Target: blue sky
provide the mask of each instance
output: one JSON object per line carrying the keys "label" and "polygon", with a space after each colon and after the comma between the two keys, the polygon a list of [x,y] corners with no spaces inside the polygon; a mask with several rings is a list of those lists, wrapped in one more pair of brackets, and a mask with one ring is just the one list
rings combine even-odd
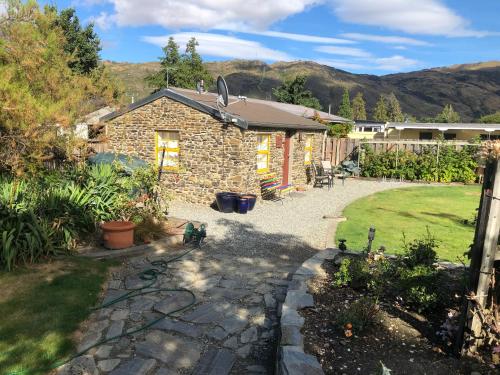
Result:
{"label": "blue sky", "polygon": [[161,47],[172,34],[183,49],[189,37],[195,36],[200,43],[199,50],[206,61],[238,58],[263,60],[267,62],[301,60],[310,60],[356,73],[385,74],[456,64],[500,59],[500,0],[494,0],[283,0],[53,0],[48,2],[62,8],[74,6],[81,20],[95,23],[97,32],[103,43],[102,58],[117,61],[137,62],[154,61],[162,54]]}

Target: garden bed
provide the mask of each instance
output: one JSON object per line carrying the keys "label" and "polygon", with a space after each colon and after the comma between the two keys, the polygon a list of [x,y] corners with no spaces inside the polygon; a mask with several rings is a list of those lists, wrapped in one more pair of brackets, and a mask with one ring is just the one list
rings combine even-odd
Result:
{"label": "garden bed", "polygon": [[497,372],[491,365],[467,358],[457,359],[451,356],[452,344],[450,337],[443,338],[436,333],[446,331],[441,327],[449,312],[456,311],[460,308],[461,298],[463,270],[457,269],[443,271],[447,280],[440,286],[448,291],[449,298],[420,313],[405,304],[396,291],[388,290],[382,294],[350,285],[338,286],[337,281],[339,277],[340,263],[338,258],[334,260],[327,260],[322,264],[327,276],[314,279],[309,286],[310,292],[314,295],[315,307],[301,311],[306,320],[303,328],[305,352],[316,356],[326,374],[378,374],[382,367],[381,362],[395,374],[471,374],[474,370],[484,375]]}

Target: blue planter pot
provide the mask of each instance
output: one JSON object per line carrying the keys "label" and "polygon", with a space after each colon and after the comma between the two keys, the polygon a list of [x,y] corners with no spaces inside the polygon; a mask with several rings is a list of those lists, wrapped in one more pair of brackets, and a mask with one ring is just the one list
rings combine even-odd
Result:
{"label": "blue planter pot", "polygon": [[227,213],[231,213],[237,210],[237,202],[238,195],[235,193],[226,192],[216,193],[216,200],[217,206],[220,212]]}
{"label": "blue planter pot", "polygon": [[254,209],[256,203],[257,195],[253,194],[241,194],[240,197],[248,199],[249,203],[248,211],[250,211]]}
{"label": "blue planter pot", "polygon": [[237,197],[237,212],[241,214],[245,214],[248,212],[249,208],[249,200],[246,198],[239,197],[238,199]]}

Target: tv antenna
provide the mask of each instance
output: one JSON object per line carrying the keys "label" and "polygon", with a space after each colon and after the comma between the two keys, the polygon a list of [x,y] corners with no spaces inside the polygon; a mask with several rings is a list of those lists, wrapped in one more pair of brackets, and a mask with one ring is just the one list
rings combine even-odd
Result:
{"label": "tv antenna", "polygon": [[218,76],[217,81],[217,88],[218,96],[217,101],[218,105],[223,105],[221,106],[227,107],[229,102],[229,95],[227,85],[223,77],[222,76]]}

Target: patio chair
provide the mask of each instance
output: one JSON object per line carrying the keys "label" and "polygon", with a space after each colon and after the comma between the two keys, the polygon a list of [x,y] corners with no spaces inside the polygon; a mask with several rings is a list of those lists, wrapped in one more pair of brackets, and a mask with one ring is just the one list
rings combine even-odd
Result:
{"label": "patio chair", "polygon": [[323,168],[317,165],[313,162],[312,163],[312,167],[314,182],[313,187],[320,186],[318,187],[323,187],[324,184],[327,184],[329,190],[333,185],[333,178],[331,174],[332,173],[326,173]]}

